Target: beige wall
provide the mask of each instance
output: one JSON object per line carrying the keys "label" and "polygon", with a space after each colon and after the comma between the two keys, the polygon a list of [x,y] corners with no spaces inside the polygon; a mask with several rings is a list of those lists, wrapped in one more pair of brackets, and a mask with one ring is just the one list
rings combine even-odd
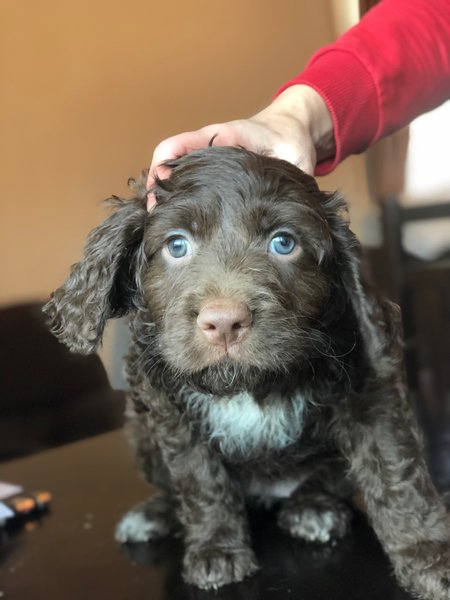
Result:
{"label": "beige wall", "polygon": [[[188,3],[103,0],[1,0],[0,13],[0,305],[44,297],[63,280],[70,264],[79,257],[85,235],[104,215],[100,200],[113,193],[124,194],[126,179],[148,165],[155,144],[167,135],[213,122],[248,115],[262,107],[281,83],[301,69],[312,51],[334,38],[331,0],[284,0],[277,2],[266,0],[194,0]],[[364,184],[354,168],[346,167],[324,183],[327,188],[341,185],[357,195]]]}

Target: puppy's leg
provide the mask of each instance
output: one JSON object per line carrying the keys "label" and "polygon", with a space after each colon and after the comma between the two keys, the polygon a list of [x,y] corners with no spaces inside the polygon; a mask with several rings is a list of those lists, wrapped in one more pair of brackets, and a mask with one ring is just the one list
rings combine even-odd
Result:
{"label": "puppy's leg", "polygon": [[279,526],[294,537],[298,537],[307,541],[325,543],[344,536],[348,530],[352,516],[352,511],[344,500],[351,497],[352,489],[345,477],[342,467],[342,461],[335,461],[320,466],[313,475],[296,489],[289,498],[283,501],[278,517]]}
{"label": "puppy's leg", "polygon": [[116,540],[121,543],[132,543],[145,542],[177,533],[180,529],[180,524],[176,516],[176,508],[174,504],[167,495],[161,494],[155,494],[143,502],[135,506],[128,512],[124,516],[118,524],[116,528],[115,535]]}
{"label": "puppy's leg", "polygon": [[351,511],[345,503],[326,494],[316,493],[303,494],[303,492],[295,493],[283,505],[278,517],[279,525],[291,535],[312,542],[326,543],[334,539],[343,537],[347,533],[352,514]]}
{"label": "puppy's leg", "polygon": [[181,525],[177,517],[177,502],[170,483],[170,475],[162,460],[160,451],[156,444],[147,410],[137,397],[128,399],[126,414],[127,418],[126,432],[141,472],[148,483],[159,486],[160,490],[151,495],[147,500],[136,505],[123,517],[116,527],[115,536],[116,540],[122,543],[144,542],[180,532]]}
{"label": "puppy's leg", "polygon": [[181,413],[173,399],[161,392],[158,398],[152,397],[151,424],[165,465],[170,475],[171,485],[176,494],[179,505],[179,517],[185,531],[185,550],[183,575],[186,581],[201,588],[217,588],[223,585],[239,581],[255,572],[257,568],[253,552],[250,548],[243,494],[238,483],[231,478],[219,458],[211,453],[207,446],[195,438],[187,418]]}
{"label": "puppy's leg", "polygon": [[392,562],[399,581],[417,597],[424,600],[450,600],[450,524],[446,510],[431,481],[423,458],[419,434],[402,385],[392,386],[390,390],[386,385],[382,392],[350,399],[347,415],[343,409],[339,417],[338,435],[343,451],[347,454],[354,479],[363,494],[371,522],[380,540]]}

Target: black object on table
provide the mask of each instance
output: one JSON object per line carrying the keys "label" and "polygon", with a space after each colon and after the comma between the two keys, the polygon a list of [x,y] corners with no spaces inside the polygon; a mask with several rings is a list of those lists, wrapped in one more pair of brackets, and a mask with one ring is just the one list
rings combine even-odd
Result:
{"label": "black object on table", "polygon": [[15,600],[210,600],[406,600],[411,597],[400,589],[394,581],[389,563],[362,515],[356,513],[351,534],[334,546],[307,544],[283,534],[278,528],[273,514],[261,512],[251,514],[252,539],[261,568],[257,575],[241,583],[210,592],[195,589],[182,581],[180,573],[182,543],[178,540],[165,540],[155,544],[143,544],[122,547],[114,541],[114,528],[121,515],[151,492],[150,488],[140,479],[122,432],[110,433],[0,465],[0,480],[19,483],[27,489],[45,488],[52,492],[53,502],[50,512],[38,520],[25,522],[20,528],[0,534],[0,598]]}

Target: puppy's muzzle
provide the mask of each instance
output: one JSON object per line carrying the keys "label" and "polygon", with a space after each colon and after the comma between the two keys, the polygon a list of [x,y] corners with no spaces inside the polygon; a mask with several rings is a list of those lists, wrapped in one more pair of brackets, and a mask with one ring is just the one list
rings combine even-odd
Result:
{"label": "puppy's muzzle", "polygon": [[197,319],[197,324],[209,343],[215,346],[221,346],[226,350],[231,346],[239,343],[248,335],[252,322],[252,315],[248,308],[242,302],[224,301],[211,302],[202,306]]}

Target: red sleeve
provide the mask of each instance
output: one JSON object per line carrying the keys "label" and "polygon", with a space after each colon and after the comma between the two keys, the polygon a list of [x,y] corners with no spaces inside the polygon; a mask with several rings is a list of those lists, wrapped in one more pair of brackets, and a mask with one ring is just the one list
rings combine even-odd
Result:
{"label": "red sleeve", "polygon": [[325,100],[333,120],[336,145],[336,153],[334,157],[317,165],[315,174],[322,175],[328,173],[350,154],[361,152],[378,140],[407,124],[417,116],[437,106],[450,97],[450,0],[384,0],[365,15],[361,21],[337,40],[334,44],[324,47],[311,58],[304,71],[284,85],[277,93],[294,84],[305,84],[316,90]]}

